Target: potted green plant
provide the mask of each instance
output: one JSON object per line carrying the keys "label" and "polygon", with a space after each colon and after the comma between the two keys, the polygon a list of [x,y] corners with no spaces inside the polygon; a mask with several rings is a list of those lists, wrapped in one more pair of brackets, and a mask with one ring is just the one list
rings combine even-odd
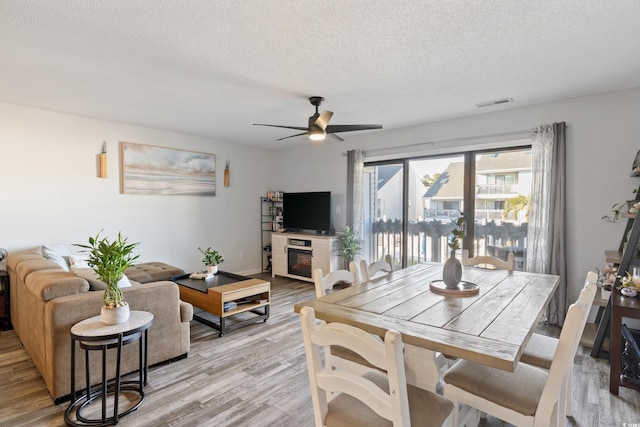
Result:
{"label": "potted green plant", "polygon": [[111,242],[107,237],[101,237],[99,232],[95,237],[89,237],[89,245],[77,244],[75,245],[86,249],[89,255],[88,263],[92,267],[99,279],[105,283],[106,287],[103,298],[104,303],[101,312],[102,321],[108,324],[117,324],[125,322],[129,317],[129,306],[124,300],[122,292],[118,285],[126,270],[140,256],[132,254],[138,243],[131,243],[118,232],[117,238]]}
{"label": "potted green plant", "polygon": [[335,255],[342,257],[344,269],[348,271],[350,262],[354,260],[355,256],[359,253],[362,248],[363,243],[361,239],[357,238],[353,230],[350,226],[346,226],[341,232],[337,233],[336,238],[334,241],[333,247]]}
{"label": "potted green plant", "polygon": [[207,268],[209,273],[216,274],[218,270],[218,265],[224,262],[223,256],[216,250],[213,250],[210,246],[206,249],[201,249],[203,248],[198,247],[198,249],[204,256],[202,261]]}
{"label": "potted green plant", "polygon": [[464,215],[461,213],[457,220],[453,221],[454,227],[451,232],[448,241],[448,245],[451,250],[449,258],[445,262],[443,268],[443,280],[447,288],[453,289],[457,289],[462,277],[462,267],[460,261],[455,256],[456,250],[460,249],[460,238],[463,238],[465,234],[465,225],[466,221]]}

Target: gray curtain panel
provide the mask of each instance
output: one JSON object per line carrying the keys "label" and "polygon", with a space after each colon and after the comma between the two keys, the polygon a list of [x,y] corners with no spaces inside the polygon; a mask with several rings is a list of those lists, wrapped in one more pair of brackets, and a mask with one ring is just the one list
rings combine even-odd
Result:
{"label": "gray curtain panel", "polygon": [[533,179],[529,220],[527,258],[527,271],[558,275],[560,279],[558,288],[547,309],[545,320],[549,323],[562,326],[567,311],[567,293],[565,243],[566,239],[565,222],[565,132],[566,124],[562,122],[548,125],[542,125],[535,129],[532,136]]}
{"label": "gray curtain panel", "polygon": [[356,237],[362,240],[364,237],[363,232],[364,204],[363,193],[363,183],[364,161],[364,156],[362,150],[351,150],[347,152],[347,200],[346,225],[351,226]]}

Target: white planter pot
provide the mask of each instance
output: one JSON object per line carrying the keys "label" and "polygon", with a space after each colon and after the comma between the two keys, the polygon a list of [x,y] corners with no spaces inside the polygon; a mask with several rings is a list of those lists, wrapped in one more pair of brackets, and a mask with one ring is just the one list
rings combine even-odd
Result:
{"label": "white planter pot", "polygon": [[215,266],[207,266],[208,270],[209,273],[216,274],[218,271],[218,265],[213,265]]}
{"label": "white planter pot", "polygon": [[611,292],[610,290],[606,290],[603,288],[601,288],[601,298],[605,300],[608,300],[611,294]]}
{"label": "white planter pot", "polygon": [[127,321],[130,316],[130,312],[128,304],[125,303],[125,305],[120,307],[111,308],[107,308],[103,306],[101,309],[101,321],[106,324],[111,325],[115,325],[123,323]]}

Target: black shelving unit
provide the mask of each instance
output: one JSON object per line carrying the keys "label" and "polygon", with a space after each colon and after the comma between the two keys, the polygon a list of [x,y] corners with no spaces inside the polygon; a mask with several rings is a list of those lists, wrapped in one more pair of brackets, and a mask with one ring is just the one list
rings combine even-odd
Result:
{"label": "black shelving unit", "polygon": [[[622,214],[627,218],[627,222],[618,251],[605,251],[605,261],[611,263],[618,268],[618,278],[615,279],[614,287],[620,286],[620,277],[631,271],[632,267],[640,264],[640,259],[638,256],[638,245],[640,242],[640,221],[636,221],[637,214]],[[604,348],[605,339],[609,336],[610,332],[612,305],[612,298],[610,298],[603,311],[599,312],[596,320],[599,321],[596,334],[590,354],[593,358],[609,358],[609,353]],[[634,202],[640,201],[640,185],[635,193],[635,197]],[[634,169],[632,176],[639,176]],[[622,331],[613,331],[613,333],[619,334]]]}
{"label": "black shelving unit", "polygon": [[[282,228],[283,222],[283,212],[282,197],[280,196],[270,197],[261,197],[261,231],[262,271],[265,272],[271,271],[272,266],[271,259],[272,254],[271,247],[271,232],[278,231]],[[281,192],[269,192],[272,193],[277,193],[282,194]]]}

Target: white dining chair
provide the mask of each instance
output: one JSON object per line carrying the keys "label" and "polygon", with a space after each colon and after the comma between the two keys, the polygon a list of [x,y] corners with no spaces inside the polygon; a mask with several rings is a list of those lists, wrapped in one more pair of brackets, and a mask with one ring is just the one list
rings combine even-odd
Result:
{"label": "white dining chair", "polygon": [[393,263],[390,255],[388,254],[384,256],[384,261],[376,261],[369,264],[364,260],[361,261],[360,269],[362,276],[360,283],[365,283],[375,278],[378,278],[393,272]]}
{"label": "white dining chair", "polygon": [[348,286],[352,286],[357,282],[354,274],[347,270],[337,270],[324,275],[323,271],[319,268],[315,268],[313,271],[313,278],[315,287],[316,297],[319,298],[326,295],[327,291],[333,290],[334,286],[338,284],[344,284]]}
{"label": "white dining chair", "polygon": [[[355,274],[346,270],[337,270],[324,275],[322,269],[316,267],[313,271],[313,276],[316,294],[317,298],[325,296],[328,290],[333,290],[334,286],[339,283],[344,283],[350,286],[356,285]],[[353,369],[361,372],[365,372],[372,368],[370,364],[356,353],[349,350],[343,347],[337,346],[330,346],[327,356],[335,359],[331,362],[342,367],[349,366]],[[349,365],[355,364],[355,367]]]}
{"label": "white dining chair", "polygon": [[[359,426],[375,427],[380,426],[388,426],[390,421],[393,426],[433,426],[450,425],[453,404],[448,400],[429,391],[408,385],[406,381],[402,337],[398,332],[389,330],[385,334],[384,343],[377,340],[368,333],[353,326],[339,323],[317,323],[313,307],[303,307],[300,313],[313,407],[316,427]],[[331,358],[323,359],[322,350],[330,346],[341,346],[355,352],[377,368],[364,373],[356,372],[331,365]]]}
{"label": "white dining chair", "polygon": [[[533,333],[519,361],[548,370],[550,369],[558,344],[558,339],[537,333]],[[573,412],[572,395],[573,373],[573,368],[571,367],[568,372],[564,393],[566,398],[564,408],[565,416],[572,416]],[[598,275],[596,272],[590,271],[585,279],[584,288],[591,284],[596,285]],[[594,299],[588,301],[588,293],[581,292],[579,298],[587,298],[584,302],[589,305],[588,312]]]}
{"label": "white dining chair", "polygon": [[354,276],[355,280],[355,284],[358,284],[362,282],[362,274],[360,271],[360,265],[361,264],[356,261],[351,261],[349,264],[349,270]]}
{"label": "white dining chair", "polygon": [[[453,410],[454,425],[458,425],[457,410],[460,404],[464,404],[517,426],[531,426],[538,427],[565,424],[563,408],[565,399],[563,391],[567,377],[567,372],[572,364],[576,351],[596,289],[595,285],[589,284],[581,291],[586,294],[580,297],[578,301],[570,306],[549,371],[523,363],[517,363],[514,373],[463,360],[458,361],[447,372],[444,377],[444,396],[452,400],[456,408]],[[460,426],[466,421],[461,420]]]}
{"label": "white dining chair", "polygon": [[495,269],[513,271],[515,266],[514,255],[513,253],[509,253],[506,261],[503,260],[497,257],[485,255],[480,255],[472,257],[469,257],[469,253],[467,249],[462,250],[462,257],[461,264],[464,266],[480,266],[486,268],[486,266],[491,266]]}

